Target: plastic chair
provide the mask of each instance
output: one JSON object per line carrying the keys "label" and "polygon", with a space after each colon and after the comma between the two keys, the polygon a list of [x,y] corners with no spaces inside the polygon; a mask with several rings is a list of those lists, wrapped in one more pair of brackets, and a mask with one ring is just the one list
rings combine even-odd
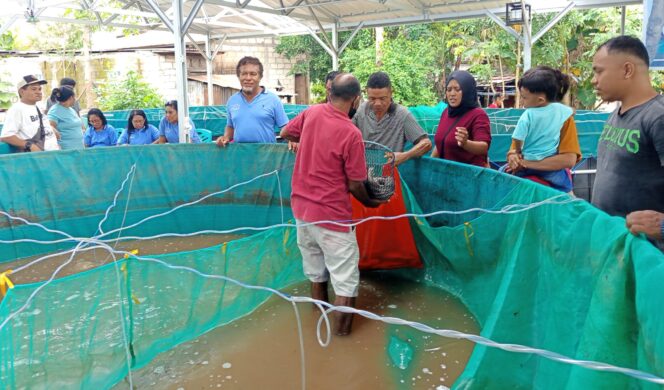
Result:
{"label": "plastic chair", "polygon": [[199,128],[197,128],[196,131],[200,138],[202,143],[211,143],[212,141],[212,133],[210,130]]}

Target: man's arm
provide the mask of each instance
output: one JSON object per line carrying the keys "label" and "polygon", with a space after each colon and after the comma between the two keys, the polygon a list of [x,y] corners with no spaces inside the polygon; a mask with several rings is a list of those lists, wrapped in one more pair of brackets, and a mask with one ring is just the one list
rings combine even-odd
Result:
{"label": "man's arm", "polygon": [[[17,135],[11,135],[13,136],[4,137],[0,138],[1,141],[13,146],[18,149],[20,150],[24,150],[27,142],[28,141],[20,139]],[[42,151],[42,149],[37,146],[38,145],[32,144],[30,150],[32,152]]]}
{"label": "man's arm", "polygon": [[362,181],[358,181],[348,180],[349,190],[354,197],[366,207],[375,208],[386,202],[387,201],[381,201],[374,199],[370,198]]}
{"label": "man's arm", "polygon": [[395,152],[395,165],[399,166],[398,165],[407,161],[413,158],[418,158],[428,153],[432,149],[432,144],[430,140],[426,134],[417,140],[413,148],[405,152]]}
{"label": "man's arm", "polygon": [[424,155],[430,151],[432,147],[432,144],[428,136],[419,124],[411,112],[406,108],[401,106],[397,109],[406,111],[406,115],[403,122],[404,132],[405,138],[414,145],[410,150],[402,153],[400,152],[395,153],[396,160],[394,164],[398,165],[413,158],[418,158]]}
{"label": "man's arm", "polygon": [[300,139],[304,125],[304,121],[306,114],[307,116],[308,109],[303,111],[290,121],[281,129],[280,134],[281,137],[289,141],[289,149],[291,149],[291,143],[299,143]]}
{"label": "man's arm", "polygon": [[280,134],[281,137],[288,140],[288,141],[295,142],[299,142],[300,138],[299,136],[295,136],[289,133],[289,129],[288,126],[286,126],[281,129]]}

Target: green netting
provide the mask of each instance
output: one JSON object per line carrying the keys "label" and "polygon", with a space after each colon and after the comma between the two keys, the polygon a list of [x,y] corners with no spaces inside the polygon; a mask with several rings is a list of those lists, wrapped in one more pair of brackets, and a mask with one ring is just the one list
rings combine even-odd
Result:
{"label": "green netting", "polygon": [[[489,157],[491,161],[504,161],[512,141],[511,135],[524,109],[485,109],[489,117],[491,124],[492,141],[489,151]],[[578,110],[575,115],[581,152],[584,157],[592,157],[597,155],[597,144],[604,124],[608,118],[609,113],[601,112]],[[432,107],[425,106],[409,107],[410,110],[423,128],[431,137],[435,134],[440,117],[446,105],[442,102]]]}
{"label": "green netting", "polygon": [[[226,124],[227,114],[226,106],[193,106],[189,108],[189,116],[197,128],[203,128],[211,131],[213,137],[223,135]],[[131,110],[122,110],[120,111],[112,111],[105,114],[109,124],[117,128],[126,128],[127,124],[128,116]],[[164,116],[164,111],[162,108],[144,110],[149,122],[157,127],[159,122]],[[289,119],[293,118],[299,113],[309,106],[306,105],[285,104],[284,108]]]}
{"label": "green netting", "polygon": [[[610,217],[582,201],[563,205],[545,205],[517,214],[463,213],[413,219],[411,225],[426,268],[422,270],[392,272],[441,287],[460,297],[481,324],[482,335],[500,342],[523,344],[564,354],[574,358],[596,360],[664,375],[664,291],[659,287],[664,277],[664,255],[645,240],[629,235],[621,218]],[[289,201],[293,156],[284,145],[233,145],[222,150],[213,145],[167,145],[3,156],[1,210],[80,237],[94,237],[103,214],[134,162],[138,168],[133,181],[128,181],[102,230],[125,226],[240,183],[256,180],[122,232],[123,236],[269,226],[291,219]],[[265,293],[236,287],[229,283],[131,258],[118,261],[119,272],[113,263],[54,281],[41,291],[27,309],[0,330],[0,388],[107,388],[127,375],[124,343],[130,341],[134,351],[133,368],[142,367],[158,354],[254,310],[267,298]],[[455,211],[539,202],[560,193],[527,181],[470,166],[427,158],[402,165],[408,209],[415,212]],[[280,288],[304,280],[293,228],[274,228],[207,249],[154,257],[174,265],[186,265],[207,274],[226,275],[246,283]],[[623,375],[581,369],[528,354],[513,353],[477,346],[456,388],[655,388]],[[0,244],[0,262],[73,247],[72,243],[50,244]],[[47,241],[61,236],[0,217],[0,240],[13,240],[26,237]],[[15,286],[0,304],[0,324],[20,308],[42,283]],[[106,168],[102,175],[94,167]]]}
{"label": "green netting", "polygon": [[[504,161],[511,142],[511,134],[524,109],[486,109],[491,121],[492,143],[489,152],[490,161]],[[596,156],[597,150],[597,144],[604,124],[608,118],[609,113],[579,110],[575,114],[582,154],[586,157]],[[227,113],[226,106],[192,106],[190,110],[190,117],[197,128],[210,130],[212,137],[223,135],[226,124]],[[409,107],[409,109],[423,129],[431,136],[435,134],[442,112],[447,106],[443,101],[434,106],[423,106]],[[121,111],[110,111],[105,114],[109,123],[117,129],[126,129],[128,115],[131,110],[123,110]],[[162,108],[145,110],[149,123],[157,126],[164,114]],[[290,120],[309,106],[288,104],[283,106]],[[9,149],[4,143],[0,143],[0,154],[9,153]]]}
{"label": "green netting", "polygon": [[[477,318],[484,336],[499,342],[521,344],[556,352],[579,360],[594,360],[664,375],[664,312],[661,307],[664,291],[660,286],[664,276],[664,255],[647,241],[633,236],[626,230],[624,219],[606,215],[584,201],[562,206],[548,205],[517,214],[483,214],[445,215],[426,219],[418,218],[411,224],[426,266],[425,271],[410,273],[413,277],[432,282],[456,294]],[[516,204],[528,205],[560,194],[554,190],[492,171],[453,163],[426,159],[403,165],[401,172],[409,188],[407,195],[409,206],[415,213],[488,207],[494,209]],[[527,354],[519,354],[477,346],[461,378],[454,385],[459,388],[494,389],[516,388],[619,389],[660,387],[621,375],[604,373],[576,367]]]}

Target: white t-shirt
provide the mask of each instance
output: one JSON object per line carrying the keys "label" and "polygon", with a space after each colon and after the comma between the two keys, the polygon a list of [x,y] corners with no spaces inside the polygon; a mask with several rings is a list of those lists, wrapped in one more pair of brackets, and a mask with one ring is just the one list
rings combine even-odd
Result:
{"label": "white t-shirt", "polygon": [[[14,135],[21,139],[26,140],[30,139],[36,135],[39,130],[40,122],[36,105],[29,105],[19,101],[13,105],[6,113],[5,120],[2,130],[1,137],[8,137]],[[42,121],[44,126],[45,138],[44,150],[59,150],[59,148],[55,134],[51,127],[47,117],[42,112]]]}

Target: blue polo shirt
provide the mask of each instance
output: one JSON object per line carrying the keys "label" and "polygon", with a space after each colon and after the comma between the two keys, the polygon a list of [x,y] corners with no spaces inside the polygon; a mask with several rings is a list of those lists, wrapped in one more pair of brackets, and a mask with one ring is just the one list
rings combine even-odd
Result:
{"label": "blue polo shirt", "polygon": [[275,143],[276,139],[275,128],[280,128],[284,126],[288,123],[288,118],[281,102],[278,96],[272,92],[266,91],[263,86],[263,91],[259,93],[249,104],[241,91],[231,96],[227,103],[227,113],[228,111],[227,126],[234,128],[234,141],[240,143]]}
{"label": "blue polo shirt", "polygon": [[97,131],[93,126],[89,126],[84,136],[84,143],[86,147],[90,148],[108,146],[115,146],[117,143],[117,133],[116,129],[112,126],[107,124],[101,130]]}
{"label": "blue polo shirt", "polygon": [[151,144],[159,138],[159,130],[152,125],[149,125],[140,129],[134,129],[128,138],[127,129],[124,129],[118,141],[118,145],[126,144],[135,145],[140,145]]}
{"label": "blue polo shirt", "polygon": [[[159,135],[165,137],[168,143],[179,143],[179,130],[178,123],[170,123],[165,117],[160,121],[159,128]],[[189,123],[191,127],[190,132],[190,137],[191,143],[201,143],[200,137],[196,131],[193,122],[189,118]]]}

